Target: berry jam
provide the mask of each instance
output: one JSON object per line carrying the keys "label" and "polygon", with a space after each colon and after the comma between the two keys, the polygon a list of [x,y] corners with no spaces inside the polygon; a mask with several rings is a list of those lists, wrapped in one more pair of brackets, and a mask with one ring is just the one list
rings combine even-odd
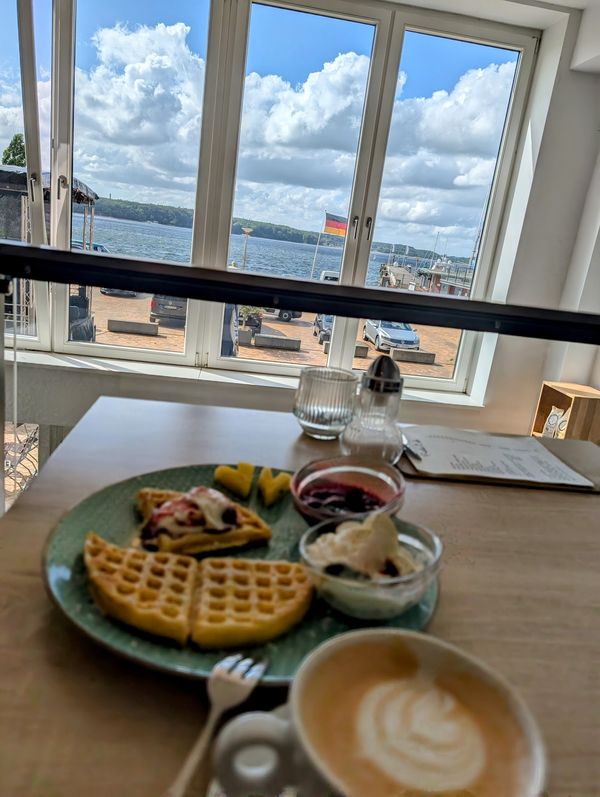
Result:
{"label": "berry jam", "polygon": [[321,482],[308,486],[301,494],[301,499],[308,509],[336,513],[368,513],[381,508],[386,503],[379,496],[359,486],[332,482]]}

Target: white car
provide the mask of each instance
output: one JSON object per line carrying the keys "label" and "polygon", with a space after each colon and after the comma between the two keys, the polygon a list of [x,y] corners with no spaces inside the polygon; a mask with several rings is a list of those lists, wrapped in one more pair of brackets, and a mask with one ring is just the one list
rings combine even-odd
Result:
{"label": "white car", "polygon": [[390,350],[393,348],[414,349],[418,349],[420,345],[420,341],[416,332],[409,324],[401,322],[381,321],[368,319],[365,323],[363,331],[363,340],[373,342],[378,351]]}
{"label": "white car", "polygon": [[320,273],[320,281],[339,282],[340,271],[325,270]]}

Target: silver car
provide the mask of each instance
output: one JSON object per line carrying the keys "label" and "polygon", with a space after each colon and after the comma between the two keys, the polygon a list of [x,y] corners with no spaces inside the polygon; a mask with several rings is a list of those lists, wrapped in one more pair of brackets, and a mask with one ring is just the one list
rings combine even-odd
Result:
{"label": "silver car", "polygon": [[416,332],[409,324],[401,322],[381,321],[368,319],[365,323],[363,331],[363,338],[373,343],[378,351],[382,351],[389,350],[393,348],[418,349],[420,345],[420,341]]}

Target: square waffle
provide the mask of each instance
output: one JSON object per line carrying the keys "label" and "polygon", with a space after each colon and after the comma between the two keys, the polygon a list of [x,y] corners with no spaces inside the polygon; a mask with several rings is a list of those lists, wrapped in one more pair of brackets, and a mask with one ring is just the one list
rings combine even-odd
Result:
{"label": "square waffle", "polygon": [[198,582],[193,603],[191,625],[191,640],[203,648],[224,648],[263,643],[283,634],[302,619],[308,608],[312,595],[312,586],[305,568],[300,564],[283,561],[237,559],[229,558],[206,558],[198,563]]}
{"label": "square waffle", "polygon": [[156,532],[147,540],[144,531],[151,527],[155,516],[155,511],[163,511],[167,502],[175,502],[203,488],[195,488],[187,494],[175,491],[151,488],[143,488],[137,494],[137,508],[144,521],[141,532],[142,546],[154,545],[162,552],[186,554],[192,555],[230,548],[235,548],[267,542],[271,537],[271,529],[257,514],[248,508],[230,500],[216,490],[207,491],[219,497],[234,510],[232,526],[223,532],[207,528],[205,520],[194,521],[193,525],[177,527],[174,535],[165,530]]}
{"label": "square waffle", "polygon": [[99,607],[109,616],[149,633],[174,639],[182,645],[188,639],[190,628],[190,613],[198,563],[191,557],[165,553],[150,553],[135,549],[124,549],[107,542],[91,531],[87,536],[84,547],[84,558],[92,594]]}

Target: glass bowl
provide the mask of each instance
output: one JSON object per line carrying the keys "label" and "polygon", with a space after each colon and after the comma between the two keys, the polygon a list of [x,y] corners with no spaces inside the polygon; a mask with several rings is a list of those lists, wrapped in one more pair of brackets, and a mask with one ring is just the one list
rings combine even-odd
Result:
{"label": "glass bowl", "polygon": [[[312,461],[297,471],[292,478],[290,488],[293,502],[296,509],[310,525],[329,518],[338,518],[350,515],[366,515],[375,511],[393,515],[403,506],[406,484],[401,472],[387,462],[356,456],[340,456],[335,458]],[[315,494],[319,495],[322,489],[325,496],[329,491],[333,498],[333,503],[328,506],[319,506]]]}
{"label": "glass bowl", "polygon": [[329,574],[312,562],[306,548],[321,535],[334,531],[340,523],[349,520],[361,520],[365,515],[358,515],[326,520],[307,530],[300,540],[301,559],[308,571],[318,595],[334,608],[351,617],[370,620],[384,620],[401,615],[420,602],[435,578],[440,568],[443,546],[438,536],[427,528],[396,518],[391,518],[397,528],[399,541],[422,567],[420,571],[403,576],[376,581],[357,579]]}

